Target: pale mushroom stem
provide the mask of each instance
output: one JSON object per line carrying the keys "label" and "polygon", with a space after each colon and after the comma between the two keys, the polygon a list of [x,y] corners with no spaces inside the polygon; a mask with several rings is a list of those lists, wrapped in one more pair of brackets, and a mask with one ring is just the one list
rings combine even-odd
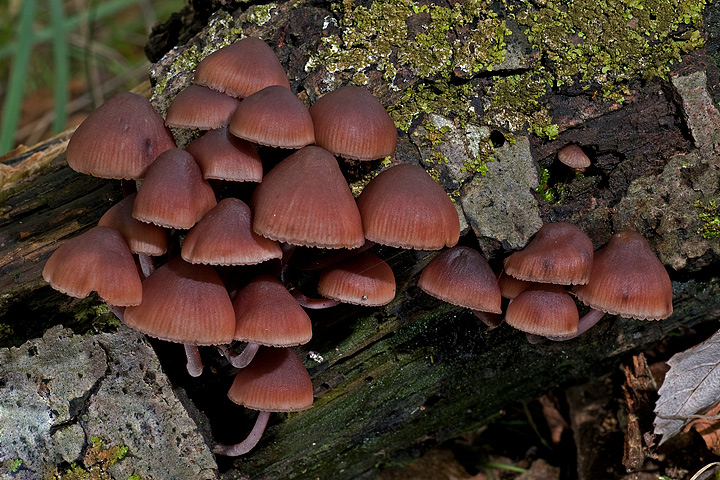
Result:
{"label": "pale mushroom stem", "polygon": [[244,368],[252,361],[260,346],[259,344],[250,341],[246,346],[242,353],[236,354],[233,350],[226,346],[218,346],[218,348],[221,352],[235,368]]}
{"label": "pale mushroom stem", "polygon": [[239,443],[233,445],[219,444],[213,448],[213,452],[220,455],[231,456],[238,456],[247,453],[255,447],[261,438],[269,419],[271,412],[260,411],[255,424],[252,430],[249,434],[246,439]]}
{"label": "pale mushroom stem", "polygon": [[323,298],[319,298],[319,299],[308,297],[296,289],[291,292],[293,296],[300,305],[305,308],[310,309],[323,309],[333,307],[341,303],[340,301],[331,299]]}
{"label": "pale mushroom stem", "polygon": [[125,307],[124,307],[109,305],[110,311],[122,322],[124,322],[124,315]]}
{"label": "pale mushroom stem", "polygon": [[481,320],[488,328],[492,329],[497,327],[503,322],[504,318],[502,315],[488,312],[484,312],[479,310],[475,310],[471,309],[471,310],[479,320]]}
{"label": "pale mushroom stem", "polygon": [[588,330],[592,327],[604,316],[606,312],[600,310],[592,309],[592,308],[578,321],[578,328],[577,333],[571,336],[565,337],[546,337],[553,341],[563,341],[575,338]]}
{"label": "pale mushroom stem", "polygon": [[197,345],[186,343],[185,342],[184,346],[187,359],[187,370],[189,374],[193,377],[198,377],[202,374],[204,366]]}
{"label": "pale mushroom stem", "polygon": [[155,271],[155,266],[154,261],[151,256],[146,254],[140,253],[136,255],[138,255],[138,259],[143,276],[143,278],[146,278]]}

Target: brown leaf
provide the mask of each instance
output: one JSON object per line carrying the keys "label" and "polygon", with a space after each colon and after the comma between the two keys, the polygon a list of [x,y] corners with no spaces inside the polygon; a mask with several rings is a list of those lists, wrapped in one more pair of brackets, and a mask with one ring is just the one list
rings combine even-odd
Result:
{"label": "brown leaf", "polygon": [[717,417],[720,413],[720,402],[718,402],[706,412],[704,416],[708,418],[698,418],[691,421],[685,426],[684,431],[688,432],[692,427],[701,435],[707,446],[715,455],[720,455],[720,421]]}
{"label": "brown leaf", "polygon": [[542,407],[543,414],[545,418],[551,434],[551,439],[554,444],[559,444],[564,431],[569,428],[569,425],[564,418],[558,409],[556,400],[546,395],[539,398],[539,401]]}

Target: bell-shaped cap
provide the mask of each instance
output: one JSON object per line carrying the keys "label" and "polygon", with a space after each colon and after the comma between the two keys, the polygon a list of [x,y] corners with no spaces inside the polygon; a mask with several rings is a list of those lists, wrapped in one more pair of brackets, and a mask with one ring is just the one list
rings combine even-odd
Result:
{"label": "bell-shaped cap", "polygon": [[102,216],[98,222],[98,226],[107,226],[119,231],[127,243],[132,253],[144,254],[152,256],[158,256],[166,253],[168,243],[166,230],[160,226],[139,221],[132,216],[132,212],[136,193],[133,193],[123,199],[112,207]]}
{"label": "bell-shaped cap", "polygon": [[426,250],[438,250],[446,246],[451,247],[458,242],[460,231],[458,214],[451,200],[442,187],[419,165],[409,164],[394,165],[382,172],[369,182],[357,200],[366,238],[377,243],[396,247]]}
{"label": "bell-shaped cap", "polygon": [[215,193],[207,181],[203,179],[201,170],[191,155],[185,151],[175,148],[160,155],[148,170],[145,178],[137,193],[133,208],[133,217],[141,221],[170,228],[189,229],[217,204]]}
{"label": "bell-shaped cap", "polygon": [[462,246],[456,246],[440,253],[427,264],[420,275],[418,286],[427,293],[446,302],[474,310],[479,310],[484,312],[501,313],[501,296],[497,278],[484,257],[474,249]]}
{"label": "bell-shaped cap", "polygon": [[283,285],[280,281],[269,275],[260,275],[249,282],[246,286],[241,289],[233,300],[236,321],[235,334],[235,340],[257,343],[263,345],[278,347],[292,346],[306,343],[312,338],[312,330],[311,321],[307,314]]}
{"label": "bell-shaped cap", "polygon": [[564,222],[556,222],[543,225],[529,244],[522,250],[514,253],[505,259],[504,264],[505,272],[514,277],[526,281],[567,285],[572,284],[584,284],[588,282],[593,261],[593,247],[591,239],[575,225]]}
{"label": "bell-shaped cap", "polygon": [[590,166],[591,162],[589,158],[579,146],[574,144],[571,144],[564,147],[558,151],[558,160],[569,167],[576,170],[583,170]]}
{"label": "bell-shaped cap", "polygon": [[188,264],[180,258],[175,258],[153,272],[142,284],[143,300],[140,305],[126,308],[124,318],[125,324],[152,337],[167,341],[200,345],[210,345],[229,344],[233,339],[235,324],[235,316],[230,298],[219,276],[211,266]]}
{"label": "bell-shaped cap", "polygon": [[366,306],[380,306],[389,303],[395,296],[396,287],[394,275],[389,265],[383,260],[373,253],[367,251],[327,268],[322,272],[318,284],[318,293],[324,297],[340,301],[340,302]]}
{"label": "bell-shaped cap", "polygon": [[252,221],[250,208],[239,199],[230,197],[222,200],[199,221],[188,233],[183,242],[181,254],[184,259],[189,262],[216,265],[247,265],[260,263],[272,259],[282,257],[282,252],[278,243],[254,233],[251,225]]}
{"label": "bell-shaped cap", "polygon": [[356,203],[334,156],[325,150],[315,146],[307,146],[286,158],[272,169],[255,190],[252,201],[253,215],[253,228],[256,233],[278,241],[298,245],[326,248],[358,248],[364,243],[362,223]]}
{"label": "bell-shaped cap", "polygon": [[524,332],[541,336],[566,337],[576,335],[578,328],[579,316],[577,308],[572,298],[561,285],[550,284],[533,284],[522,292],[510,302],[507,308],[505,318],[506,323],[515,328]]}
{"label": "bell-shaped cap", "polygon": [[243,100],[233,115],[229,125],[229,132],[238,137],[257,144],[290,149],[298,149],[315,142],[312,118],[306,106],[287,88],[280,86],[270,86],[249,96]]}
{"label": "bell-shaped cap", "polygon": [[261,182],[263,173],[262,161],[256,149],[251,143],[236,137],[228,132],[227,127],[214,129],[194,140],[186,147],[186,151],[192,155],[202,171],[203,178],[242,182]]}
{"label": "bell-shaped cap", "polygon": [[126,92],[114,96],[90,114],[76,130],[68,143],[66,155],[69,167],[79,172],[103,178],[126,179],[135,179],[143,177],[148,167],[158,155],[165,151],[175,147],[175,143],[161,116],[156,112],[146,98],[134,93]]}
{"label": "bell-shaped cap", "polygon": [[240,103],[238,99],[209,88],[197,85],[190,85],[179,93],[174,99],[168,108],[165,122],[167,126],[191,129],[208,130],[227,126],[234,112]]}
{"label": "bell-shaped cap", "polygon": [[310,111],[315,128],[315,143],[336,155],[355,160],[372,160],[393,155],[397,144],[397,130],[395,124],[379,101],[369,92],[362,87],[344,86],[328,93],[320,98],[311,106]]}
{"label": "bell-shaped cap", "polygon": [[572,288],[580,301],[593,308],[612,314],[639,319],[665,319],[673,313],[672,296],[672,284],[665,268],[655,255],[646,239],[635,231],[622,231],[613,235],[608,243],[595,254],[589,282],[585,285],[579,285]]}
{"label": "bell-shaped cap", "polygon": [[297,354],[291,348],[272,348],[262,347],[258,352],[253,360],[249,365],[238,372],[228,393],[230,400],[247,408],[263,411],[278,412],[292,412],[304,410],[310,408],[313,402],[313,389],[312,382],[308,373]]}
{"label": "bell-shaped cap", "polygon": [[62,244],[51,256],[46,263],[42,273],[43,277],[54,289],[76,298],[84,298],[94,291],[108,304],[116,306],[139,305],[142,299],[142,289],[140,276],[128,246],[120,233],[110,227],[98,226]]}
{"label": "bell-shaped cap", "polygon": [[247,37],[216,51],[205,58],[198,64],[193,81],[197,85],[202,85],[234,97],[244,98],[271,85],[280,85],[289,89],[289,81],[283,68],[273,50],[261,38]]}
{"label": "bell-shaped cap", "polygon": [[533,283],[515,278],[502,271],[498,276],[498,284],[503,298],[512,299],[516,297],[520,293]]}

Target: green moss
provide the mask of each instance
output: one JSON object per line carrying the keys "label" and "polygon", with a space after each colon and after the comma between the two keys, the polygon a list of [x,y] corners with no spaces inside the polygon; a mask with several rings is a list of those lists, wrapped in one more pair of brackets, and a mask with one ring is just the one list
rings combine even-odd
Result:
{"label": "green moss", "polygon": [[400,98],[388,111],[398,128],[408,131],[412,122],[421,114],[435,113],[445,117],[458,119],[460,124],[464,124],[477,115],[471,105],[471,100],[475,97],[473,85],[469,82],[457,85],[444,81],[436,82],[426,83],[406,89]]}
{"label": "green moss", "polygon": [[694,203],[694,207],[701,210],[698,216],[703,224],[696,232],[700,233],[704,239],[710,239],[720,237],[720,209],[715,201],[710,201],[706,204],[704,204],[697,199]]}
{"label": "green moss", "polygon": [[90,436],[91,445],[87,449],[83,457],[83,462],[84,466],[74,463],[64,472],[55,476],[53,480],[113,480],[112,476],[107,470],[108,468],[124,458],[129,448],[125,446],[120,446],[106,447],[105,442],[97,436]]}
{"label": "green moss", "polygon": [[548,203],[553,204],[562,203],[565,198],[566,190],[566,185],[562,183],[556,183],[551,186],[550,173],[548,169],[541,169],[540,174],[539,186],[536,188],[536,192]]}
{"label": "green moss", "polygon": [[273,3],[262,5],[255,5],[252,10],[252,12],[248,15],[248,19],[253,23],[259,25],[263,25],[271,19],[272,14],[272,10],[276,8],[276,5]]}
{"label": "green moss", "polygon": [[9,473],[13,474],[18,472],[23,463],[22,459],[16,458],[9,460],[8,465],[8,469]]}

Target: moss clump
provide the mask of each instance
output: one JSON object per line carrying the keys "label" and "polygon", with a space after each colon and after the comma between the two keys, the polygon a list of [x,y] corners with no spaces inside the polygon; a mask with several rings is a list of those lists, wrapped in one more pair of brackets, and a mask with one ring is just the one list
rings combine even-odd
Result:
{"label": "moss clump", "polygon": [[450,118],[455,118],[462,125],[477,117],[476,113],[470,103],[476,95],[472,83],[464,83],[459,86],[446,81],[435,81],[437,82],[426,83],[406,89],[401,97],[393,106],[389,108],[388,112],[398,128],[408,131],[412,123],[419,115],[433,113]]}
{"label": "moss clump", "polygon": [[21,466],[22,466],[23,460],[18,458],[15,458],[8,461],[8,469],[9,473],[13,474],[18,472]]}
{"label": "moss clump", "polygon": [[697,231],[705,239],[720,238],[720,208],[715,201],[710,201],[706,204],[704,204],[697,199],[694,203],[694,207],[701,210],[698,216],[703,224]]}
{"label": "moss clump", "polygon": [[120,446],[106,447],[104,441],[94,435],[90,437],[91,444],[85,453],[83,460],[84,466],[78,465],[74,463],[63,473],[55,476],[53,480],[112,480],[112,476],[107,470],[108,468],[124,458],[129,448],[125,446]]}

